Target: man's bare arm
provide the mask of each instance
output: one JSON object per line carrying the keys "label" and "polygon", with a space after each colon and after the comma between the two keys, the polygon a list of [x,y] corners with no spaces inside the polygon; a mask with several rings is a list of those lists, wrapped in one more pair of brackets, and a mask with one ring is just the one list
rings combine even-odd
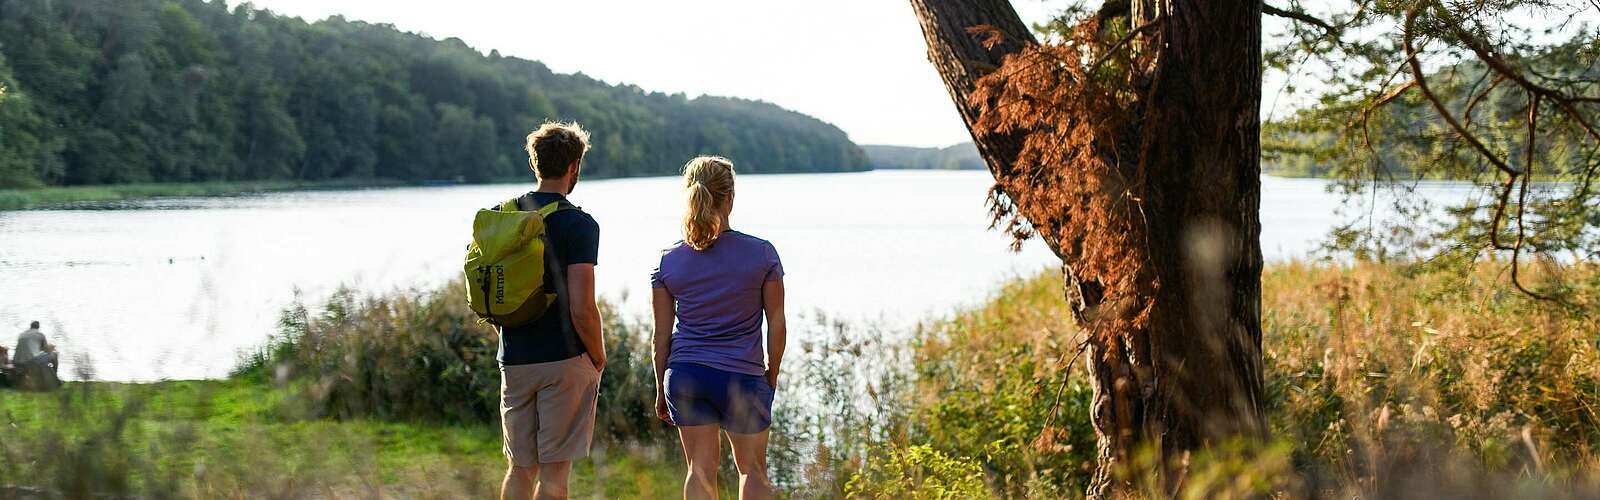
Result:
{"label": "man's bare arm", "polygon": [[594,264],[575,264],[567,266],[567,281],[568,303],[573,325],[597,369],[603,369],[606,363],[606,357],[602,321],[596,302],[595,291]]}

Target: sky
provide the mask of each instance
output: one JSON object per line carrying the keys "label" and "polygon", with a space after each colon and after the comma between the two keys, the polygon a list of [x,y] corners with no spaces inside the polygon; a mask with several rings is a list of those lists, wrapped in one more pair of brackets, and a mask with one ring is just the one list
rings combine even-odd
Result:
{"label": "sky", "polygon": [[[855,143],[942,147],[971,139],[936,71],[928,62],[921,31],[908,0],[458,0],[446,3],[396,0],[253,0],[254,6],[315,21],[337,14],[353,20],[391,24],[404,31],[419,32],[435,38],[458,38],[485,54],[494,49],[506,55],[541,61],[560,73],[580,72],[611,84],[628,83],[657,92],[728,96],[763,100],[822,119],[843,129]],[[1313,101],[1320,87],[1315,68],[1303,68],[1292,76],[1270,71],[1263,76],[1262,118],[1279,117]],[[1045,22],[1072,0],[1010,0],[1020,16],[1029,24]],[[1288,29],[1289,20],[1264,16],[1262,29],[1270,44]],[[1298,4],[1313,14],[1324,15],[1342,2],[1335,0],[1305,0]],[[1586,11],[1580,18],[1594,23],[1600,15]],[[1291,93],[1285,83],[1292,77],[1299,90]],[[1513,22],[1537,24],[1531,19]]]}
{"label": "sky", "polygon": [[[505,55],[541,61],[560,73],[580,72],[611,84],[631,83],[650,91],[728,96],[763,100],[822,119],[844,129],[856,143],[944,147],[971,139],[936,71],[927,61],[921,30],[907,0],[521,0],[457,0],[450,3],[384,0],[254,0],[255,6],[316,21],[335,14],[354,20],[394,24],[397,28],[440,38],[457,37],[484,53],[494,48]],[[1065,0],[1012,0],[1020,15],[1029,23],[1047,21]]]}

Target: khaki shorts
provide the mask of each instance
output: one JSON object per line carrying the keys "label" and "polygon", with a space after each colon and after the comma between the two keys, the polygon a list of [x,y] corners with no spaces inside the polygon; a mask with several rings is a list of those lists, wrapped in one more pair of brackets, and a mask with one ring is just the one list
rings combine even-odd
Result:
{"label": "khaki shorts", "polygon": [[592,436],[600,375],[586,354],[559,361],[522,365],[502,366],[501,411],[503,434],[503,451],[512,465],[526,467],[541,463],[564,462],[588,456]]}

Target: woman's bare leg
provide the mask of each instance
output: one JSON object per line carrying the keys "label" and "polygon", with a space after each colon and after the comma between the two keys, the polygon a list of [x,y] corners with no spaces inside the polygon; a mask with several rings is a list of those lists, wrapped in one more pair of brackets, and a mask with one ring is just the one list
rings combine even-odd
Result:
{"label": "woman's bare leg", "polygon": [[768,430],[753,434],[738,434],[730,432],[728,434],[733,451],[733,457],[740,476],[740,500],[764,500],[773,498],[773,489],[767,471]]}
{"label": "woman's bare leg", "polygon": [[720,459],[719,425],[678,426],[688,466],[688,472],[684,488],[684,498],[688,500],[717,500],[717,471]]}

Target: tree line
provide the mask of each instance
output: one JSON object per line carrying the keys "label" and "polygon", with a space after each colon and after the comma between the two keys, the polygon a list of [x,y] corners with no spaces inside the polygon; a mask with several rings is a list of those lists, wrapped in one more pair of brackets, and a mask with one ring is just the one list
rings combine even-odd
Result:
{"label": "tree line", "polygon": [[[1262,172],[1284,176],[1394,180],[1437,179],[1472,180],[1495,174],[1492,166],[1480,160],[1472,147],[1456,137],[1448,122],[1439,119],[1431,102],[1417,95],[1398,94],[1376,107],[1371,96],[1334,94],[1288,117],[1262,124]],[[1514,153],[1520,159],[1526,155],[1525,138],[1530,99],[1517,87],[1507,84],[1484,61],[1466,60],[1427,72],[1427,78],[1442,104],[1461,111],[1461,120],[1475,120],[1484,132],[1481,142],[1499,151]],[[1592,137],[1585,133],[1569,134],[1554,133],[1542,139],[1533,152],[1544,176],[1538,181],[1573,181],[1593,168]],[[1600,72],[1581,45],[1594,42],[1580,38],[1527,54],[1521,62],[1541,70],[1541,77],[1557,81],[1592,82]]]}
{"label": "tree line", "polygon": [[586,174],[595,178],[671,174],[693,155],[711,153],[732,157],[744,172],[858,171],[868,166],[863,152],[836,126],[768,103],[731,98],[647,92],[634,85],[610,85],[581,74],[557,74],[539,62],[477,51],[458,39],[437,40],[386,25],[332,18],[312,23],[249,6],[202,0],[0,0],[0,85],[7,89],[0,110],[0,188],[151,182],[366,179],[491,181],[526,177],[525,134],[541,122],[553,119],[579,121],[593,133],[593,149],[586,160]]}
{"label": "tree line", "polygon": [[885,145],[861,145],[873,169],[920,169],[943,170],[980,170],[986,167],[974,144],[970,141],[942,148],[927,148]]}

